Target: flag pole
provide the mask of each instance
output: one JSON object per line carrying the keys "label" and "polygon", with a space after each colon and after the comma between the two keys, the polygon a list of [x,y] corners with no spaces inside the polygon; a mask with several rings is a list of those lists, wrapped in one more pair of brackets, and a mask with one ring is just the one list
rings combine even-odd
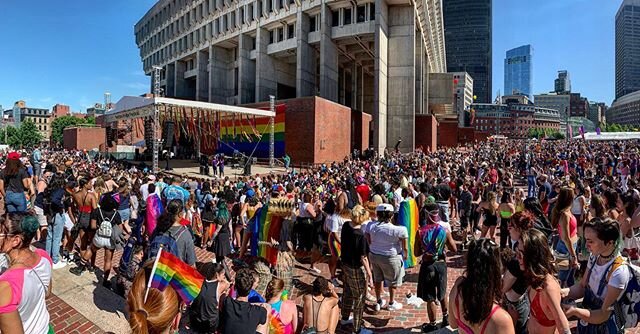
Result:
{"label": "flag pole", "polygon": [[143,304],[146,303],[149,291],[150,290],[154,274],[155,274],[161,254],[162,253],[163,245],[160,245],[160,247],[158,253],[155,258],[151,273],[148,280],[143,302]]}

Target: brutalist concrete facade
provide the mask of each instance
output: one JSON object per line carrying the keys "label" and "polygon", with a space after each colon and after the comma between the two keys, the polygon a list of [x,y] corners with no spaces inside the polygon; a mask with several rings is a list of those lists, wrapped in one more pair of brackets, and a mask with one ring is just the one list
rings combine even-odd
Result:
{"label": "brutalist concrete facade", "polygon": [[441,0],[390,0],[346,1],[312,0],[161,0],[135,25],[135,33],[145,73],[151,75],[153,66],[162,66],[161,85],[165,96],[228,104],[244,104],[268,101],[270,94],[282,99],[318,96],[372,116],[370,146],[380,150],[394,146],[398,138],[402,138],[401,150],[406,151],[415,149],[416,115],[428,114],[429,73],[446,72],[446,62],[441,8]]}

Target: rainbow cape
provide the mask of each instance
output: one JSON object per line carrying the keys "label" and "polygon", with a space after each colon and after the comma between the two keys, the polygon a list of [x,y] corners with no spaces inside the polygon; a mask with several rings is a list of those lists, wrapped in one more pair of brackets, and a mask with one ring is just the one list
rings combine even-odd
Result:
{"label": "rainbow cape", "polygon": [[199,295],[204,279],[204,277],[194,268],[188,265],[169,252],[164,251],[160,248],[151,273],[151,278],[148,287],[152,287],[162,291],[168,286],[171,286],[178,294],[182,300],[188,305]]}
{"label": "rainbow cape", "polygon": [[409,268],[417,265],[417,258],[414,253],[414,245],[416,241],[416,233],[419,228],[418,221],[419,223],[419,214],[416,201],[413,199],[403,201],[400,205],[398,217],[398,225],[406,227],[408,232],[408,252],[407,259],[404,264],[405,268]]}
{"label": "rainbow cape", "polygon": [[254,221],[251,225],[251,230],[252,234],[251,239],[251,255],[263,257],[274,266],[277,260],[278,249],[266,244],[272,240],[280,241],[280,232],[284,218],[280,216],[272,214],[268,209],[269,205],[265,205],[258,210],[252,219]]}

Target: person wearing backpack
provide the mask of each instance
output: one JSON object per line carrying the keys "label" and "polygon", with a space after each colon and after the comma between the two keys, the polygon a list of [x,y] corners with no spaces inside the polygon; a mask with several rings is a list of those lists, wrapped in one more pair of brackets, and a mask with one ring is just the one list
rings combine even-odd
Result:
{"label": "person wearing backpack", "polygon": [[193,237],[187,227],[181,224],[184,213],[184,207],[181,199],[175,199],[168,202],[166,209],[162,215],[158,218],[158,222],[153,234],[150,239],[151,241],[146,257],[147,259],[154,258],[157,254],[161,246],[163,250],[171,253],[190,266],[194,266],[196,261],[195,249]]}
{"label": "person wearing backpack", "polygon": [[585,224],[584,234],[587,241],[587,246],[591,254],[588,263],[587,270],[580,282],[570,287],[561,290],[562,296],[572,300],[583,298],[582,307],[570,306],[564,306],[566,317],[579,317],[578,328],[578,333],[606,333],[611,334],[624,333],[626,319],[622,316],[621,301],[631,277],[628,265],[620,254],[619,246],[620,230],[618,222],[608,218],[596,218]]}
{"label": "person wearing backpack", "polygon": [[52,259],[53,263],[53,269],[59,269],[66,266],[66,262],[61,258],[60,253],[61,245],[64,229],[65,220],[64,213],[65,180],[61,174],[57,174],[52,177],[51,181],[46,190],[44,196],[45,200],[45,214],[51,216],[52,218],[49,222],[47,235],[45,245],[45,249]]}
{"label": "person wearing backpack", "polygon": [[[103,274],[103,287],[110,288],[109,276],[112,268],[112,262],[113,254],[116,248],[113,238],[114,231],[116,227],[122,225],[122,221],[117,209],[119,205],[117,198],[119,197],[117,192],[108,192],[101,197],[99,207],[92,211],[90,221],[90,228],[96,231],[91,245],[89,249],[83,253],[78,265],[69,271],[78,276],[88,269],[90,258],[100,249],[105,249]],[[126,226],[123,227],[130,233]]]}

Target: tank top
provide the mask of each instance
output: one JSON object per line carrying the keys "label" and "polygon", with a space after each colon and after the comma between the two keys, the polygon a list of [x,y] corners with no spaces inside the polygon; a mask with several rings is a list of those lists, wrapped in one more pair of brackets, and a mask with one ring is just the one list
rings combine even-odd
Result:
{"label": "tank top", "polygon": [[[577,234],[577,220],[573,214],[571,214],[569,221],[569,229],[570,233],[569,237],[572,238],[576,236]],[[562,236],[562,229],[560,225],[558,225],[558,232],[560,236],[561,238]]]}
{"label": "tank top", "polygon": [[218,304],[218,297],[217,293],[218,283],[217,281],[209,281],[205,280],[202,286],[200,293],[193,302],[190,308],[192,315],[196,319],[201,322],[214,322],[217,326],[219,317]]}
{"label": "tank top", "polygon": [[292,321],[285,325],[282,320],[280,311],[283,302],[281,300],[277,302],[272,304],[271,305],[271,314],[269,318],[269,334],[294,334],[293,327]]}
{"label": "tank top", "polygon": [[[455,300],[456,308],[456,315],[458,326],[461,331],[466,334],[474,334],[473,329],[464,323],[460,315],[459,300],[459,291],[457,291]],[[484,334],[487,326],[494,313],[501,307],[495,303],[489,315],[483,322],[481,329],[480,334]]]}
{"label": "tank top", "polygon": [[580,198],[584,198],[582,195],[575,197],[572,203],[571,209],[571,213],[574,215],[581,215],[583,210],[583,208],[580,202]]}

